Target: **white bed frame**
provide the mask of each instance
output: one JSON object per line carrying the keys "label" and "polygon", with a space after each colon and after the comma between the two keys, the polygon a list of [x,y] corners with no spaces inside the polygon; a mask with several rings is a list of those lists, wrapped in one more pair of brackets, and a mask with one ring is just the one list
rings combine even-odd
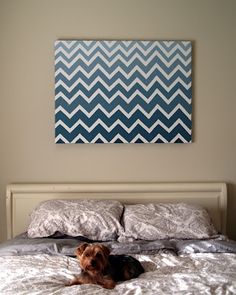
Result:
{"label": "white bed frame", "polygon": [[77,183],[75,184],[13,184],[7,186],[6,202],[7,218],[7,238],[9,239],[21,233],[26,231],[28,226],[30,213],[40,202],[51,199],[113,199],[118,200],[125,204],[143,203],[152,202],[183,202],[200,205],[207,209],[215,226],[221,233],[226,234],[227,193],[226,187],[226,183]]}

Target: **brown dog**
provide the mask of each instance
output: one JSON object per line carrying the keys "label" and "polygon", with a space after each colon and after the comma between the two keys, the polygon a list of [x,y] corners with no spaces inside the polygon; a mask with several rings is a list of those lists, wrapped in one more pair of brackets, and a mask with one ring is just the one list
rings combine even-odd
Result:
{"label": "brown dog", "polygon": [[77,248],[75,253],[80,263],[82,271],[81,275],[73,279],[68,285],[85,284],[96,284],[100,285],[105,288],[109,289],[113,289],[118,281],[123,281],[138,277],[138,276],[145,271],[139,261],[134,258],[130,256],[124,255],[110,255],[110,250],[105,246],[101,244],[90,244],[84,243]]}

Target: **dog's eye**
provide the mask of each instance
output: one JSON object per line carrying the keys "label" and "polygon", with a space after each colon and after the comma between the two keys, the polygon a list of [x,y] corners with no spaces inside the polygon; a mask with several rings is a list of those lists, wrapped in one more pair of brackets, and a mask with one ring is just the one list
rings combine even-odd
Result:
{"label": "dog's eye", "polygon": [[101,258],[102,256],[102,254],[98,252],[97,254],[96,252],[96,258]]}
{"label": "dog's eye", "polygon": [[85,257],[89,257],[89,253],[85,253]]}

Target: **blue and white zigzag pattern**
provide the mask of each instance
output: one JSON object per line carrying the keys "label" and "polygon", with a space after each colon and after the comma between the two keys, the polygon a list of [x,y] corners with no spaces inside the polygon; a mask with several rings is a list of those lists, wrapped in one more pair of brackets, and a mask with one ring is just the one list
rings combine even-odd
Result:
{"label": "blue and white zigzag pattern", "polygon": [[192,112],[191,46],[191,42],[187,41],[56,41],[55,47],[55,143],[160,143],[191,142],[192,124],[191,118]]}

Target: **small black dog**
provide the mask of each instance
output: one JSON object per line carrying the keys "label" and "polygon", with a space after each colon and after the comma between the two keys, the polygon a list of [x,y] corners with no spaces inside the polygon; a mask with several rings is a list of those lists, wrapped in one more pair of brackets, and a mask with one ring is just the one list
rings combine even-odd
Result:
{"label": "small black dog", "polygon": [[144,270],[140,262],[136,259],[130,256],[126,255],[110,255],[110,250],[105,246],[101,244],[90,244],[84,243],[76,249],[76,255],[79,260],[82,271],[81,275],[76,277],[68,284],[69,286],[79,284],[96,284],[100,285],[105,288],[109,289],[113,289],[118,281],[123,281],[132,279],[137,277],[144,272]]}

